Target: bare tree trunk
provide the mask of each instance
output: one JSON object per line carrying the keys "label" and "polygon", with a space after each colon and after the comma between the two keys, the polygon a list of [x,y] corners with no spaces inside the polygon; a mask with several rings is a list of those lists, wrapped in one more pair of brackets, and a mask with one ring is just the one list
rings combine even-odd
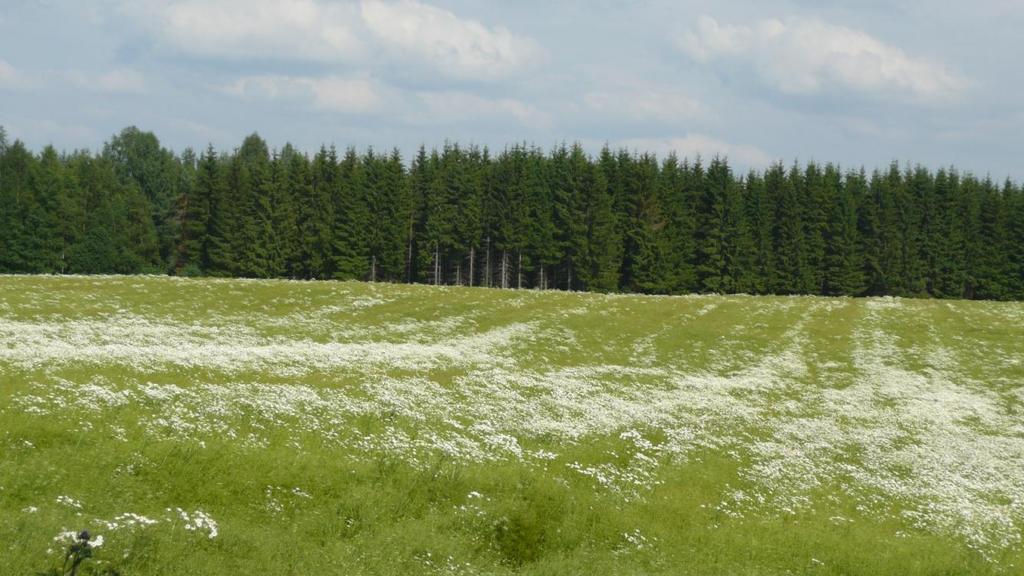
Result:
{"label": "bare tree trunk", "polygon": [[517,289],[522,289],[522,253],[520,249],[518,257],[517,284]]}
{"label": "bare tree trunk", "polygon": [[461,260],[457,265],[457,272],[456,285],[460,285],[462,284],[461,273]]}
{"label": "bare tree trunk", "polygon": [[491,286],[492,279],[491,274],[490,255],[490,251],[489,247],[490,243],[490,238],[488,235],[487,240],[486,248],[485,267],[485,282],[487,287]]}
{"label": "bare tree trunk", "polygon": [[570,262],[570,265],[568,269],[568,276],[567,289],[568,291],[572,291],[572,265]]}
{"label": "bare tree trunk", "polygon": [[506,290],[507,286],[507,251],[503,250],[502,252],[501,273],[501,288]]}
{"label": "bare tree trunk", "polygon": [[438,244],[435,240],[434,268],[434,277],[435,285],[440,285],[440,272],[439,251]]}
{"label": "bare tree trunk", "polygon": [[475,248],[471,247],[470,253],[469,270],[469,286],[472,287],[474,280],[474,268],[475,252]]}
{"label": "bare tree trunk", "polygon": [[371,282],[375,282],[376,280],[376,256],[374,255],[372,256],[371,271]]}
{"label": "bare tree trunk", "polygon": [[409,228],[408,244],[407,267],[407,283],[412,283],[412,269],[413,247],[413,219],[410,217]]}

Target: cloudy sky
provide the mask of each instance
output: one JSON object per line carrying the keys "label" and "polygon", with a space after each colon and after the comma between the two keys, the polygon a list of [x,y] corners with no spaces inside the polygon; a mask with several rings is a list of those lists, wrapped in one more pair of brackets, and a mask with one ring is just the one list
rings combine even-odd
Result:
{"label": "cloudy sky", "polygon": [[448,140],[499,147],[522,140],[545,147],[577,140],[594,152],[603,144],[688,156],[724,154],[741,167],[760,167],[773,161],[834,161],[846,166],[884,166],[893,159],[936,167],[951,164],[976,173],[1024,180],[1024,6],[1019,0],[925,1],[766,0],[741,2],[701,0],[603,1],[327,0],[0,0],[0,125],[34,148],[50,143],[62,149],[95,148],[126,124],[154,131],[167,146],[234,148],[246,134],[257,131],[277,147],[287,141],[311,151],[323,143],[401,149],[407,155],[422,143],[434,147]]}

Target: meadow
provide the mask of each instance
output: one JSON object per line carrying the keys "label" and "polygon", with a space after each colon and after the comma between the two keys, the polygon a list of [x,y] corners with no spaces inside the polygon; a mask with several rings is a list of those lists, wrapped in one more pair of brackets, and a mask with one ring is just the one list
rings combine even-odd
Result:
{"label": "meadow", "polygon": [[130,575],[327,574],[1020,574],[1024,563],[1024,303],[803,297],[697,296],[656,297],[358,283],[118,277],[0,276],[0,575],[31,575],[61,565],[69,531],[87,529],[103,542],[84,565]]}

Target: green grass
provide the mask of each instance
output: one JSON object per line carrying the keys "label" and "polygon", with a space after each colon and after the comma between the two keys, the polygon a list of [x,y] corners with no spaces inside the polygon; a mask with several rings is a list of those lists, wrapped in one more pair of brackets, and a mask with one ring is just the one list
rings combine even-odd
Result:
{"label": "green grass", "polygon": [[[86,566],[115,568],[123,575],[316,574],[1017,574],[1023,569],[1024,485],[1024,303],[723,296],[653,297],[349,283],[178,279],[155,277],[0,277],[0,574],[34,574],[60,565],[64,543],[53,540],[63,531],[88,529],[105,539]],[[127,512],[156,523],[126,525]],[[217,525],[198,523],[201,512]]]}

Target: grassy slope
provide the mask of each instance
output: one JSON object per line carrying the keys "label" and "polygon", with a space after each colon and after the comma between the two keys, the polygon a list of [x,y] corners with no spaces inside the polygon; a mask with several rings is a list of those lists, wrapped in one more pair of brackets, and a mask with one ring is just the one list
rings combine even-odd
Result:
{"label": "grassy slope", "polygon": [[[410,573],[921,574],[1016,573],[1024,564],[1020,536],[1024,520],[1024,359],[1024,304],[1009,303],[749,297],[637,297],[361,284],[115,278],[0,277],[0,574],[27,574],[53,566],[60,553],[53,537],[63,530],[87,528],[106,537],[96,556],[128,574],[406,574]],[[219,531],[188,530],[177,509],[213,517]],[[104,523],[130,512],[158,521],[151,526],[115,527]]]}

